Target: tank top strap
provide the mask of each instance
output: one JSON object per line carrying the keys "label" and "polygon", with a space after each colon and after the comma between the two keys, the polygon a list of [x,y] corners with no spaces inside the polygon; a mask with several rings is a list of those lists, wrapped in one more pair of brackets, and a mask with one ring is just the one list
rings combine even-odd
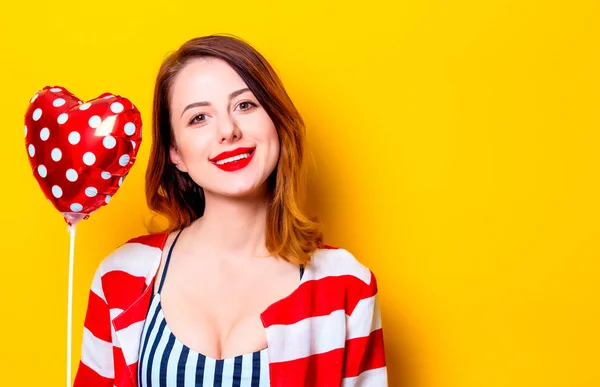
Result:
{"label": "tank top strap", "polygon": [[167,271],[171,257],[173,250],[174,247],[183,229],[177,233],[177,234],[171,246],[170,247],[166,260],[161,279],[157,293],[160,293],[164,284],[165,279],[166,277]]}

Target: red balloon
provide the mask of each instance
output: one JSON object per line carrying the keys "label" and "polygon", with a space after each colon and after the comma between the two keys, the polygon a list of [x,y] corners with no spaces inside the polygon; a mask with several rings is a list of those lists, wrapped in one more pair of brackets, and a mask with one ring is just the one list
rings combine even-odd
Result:
{"label": "red balloon", "polygon": [[46,86],[34,95],[25,114],[25,143],[33,174],[47,198],[64,217],[68,225],[74,225],[102,206],[106,205],[118,190],[134,163],[141,143],[142,122],[140,113],[128,99],[111,93],[104,93],[96,98],[84,103],[78,98],[63,87],[55,86]]}

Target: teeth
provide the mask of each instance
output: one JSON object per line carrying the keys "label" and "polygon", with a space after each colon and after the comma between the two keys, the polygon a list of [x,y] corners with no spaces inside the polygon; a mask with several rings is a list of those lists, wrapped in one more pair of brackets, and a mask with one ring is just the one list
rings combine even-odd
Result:
{"label": "teeth", "polygon": [[220,165],[244,159],[250,156],[250,153],[245,153],[236,156],[221,160],[215,162],[215,163]]}

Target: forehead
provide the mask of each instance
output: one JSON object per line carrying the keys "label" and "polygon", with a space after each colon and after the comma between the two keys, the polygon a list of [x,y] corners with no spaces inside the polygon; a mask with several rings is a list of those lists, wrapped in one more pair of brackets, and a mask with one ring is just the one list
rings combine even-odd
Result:
{"label": "forehead", "polygon": [[216,58],[200,58],[194,59],[187,63],[175,77],[172,87],[172,103],[175,105],[184,104],[201,101],[215,101],[228,96],[231,92],[247,87],[243,80],[236,71],[223,60]]}

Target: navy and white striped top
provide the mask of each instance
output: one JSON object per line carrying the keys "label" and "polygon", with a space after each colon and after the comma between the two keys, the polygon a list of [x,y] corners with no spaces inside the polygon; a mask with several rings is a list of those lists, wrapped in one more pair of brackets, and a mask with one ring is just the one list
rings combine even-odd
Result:
{"label": "navy and white striped top", "polygon": [[[160,296],[173,248],[181,232],[180,230],[169,250],[158,291],[152,298],[143,330],[141,344],[138,367],[138,387],[206,387],[210,386],[219,387],[262,387],[269,386],[269,362],[266,348],[262,350],[224,359],[213,359],[195,351],[178,340],[168,327],[161,307]],[[303,266],[300,270],[301,278],[303,273]]]}

